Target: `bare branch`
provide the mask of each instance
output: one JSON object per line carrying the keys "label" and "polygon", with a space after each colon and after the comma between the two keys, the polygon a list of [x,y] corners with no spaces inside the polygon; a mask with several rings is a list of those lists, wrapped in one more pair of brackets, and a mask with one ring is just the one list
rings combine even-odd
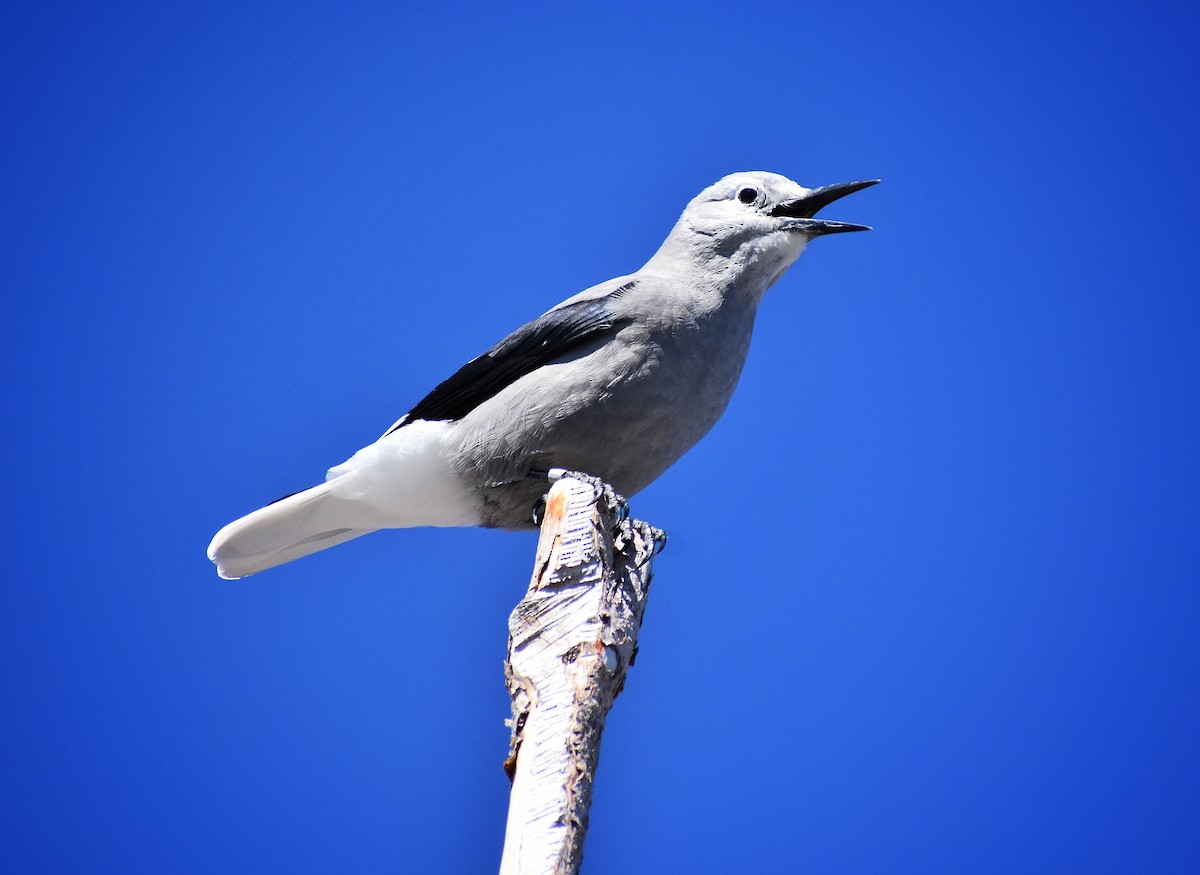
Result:
{"label": "bare branch", "polygon": [[510,638],[506,675],[513,704],[511,752],[505,765],[513,781],[501,875],[538,875],[579,872],[602,730],[608,710],[623,687],[628,666],[633,662],[650,579],[651,558],[665,542],[664,534],[643,522],[625,519],[625,502],[599,480],[571,473],[550,488],[530,589],[509,618]]}

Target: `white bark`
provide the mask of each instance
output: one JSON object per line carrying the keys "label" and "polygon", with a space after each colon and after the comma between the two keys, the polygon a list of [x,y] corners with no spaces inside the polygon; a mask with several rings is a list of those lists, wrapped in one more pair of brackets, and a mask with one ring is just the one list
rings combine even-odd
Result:
{"label": "white bark", "polygon": [[600,481],[573,474],[557,481],[549,492],[533,576],[528,593],[511,615],[509,654],[506,671],[513,706],[511,751],[506,767],[513,780],[501,875],[543,875],[579,872],[603,723],[632,663],[650,579],[651,558],[664,543],[664,534],[643,522],[624,519],[624,502]]}

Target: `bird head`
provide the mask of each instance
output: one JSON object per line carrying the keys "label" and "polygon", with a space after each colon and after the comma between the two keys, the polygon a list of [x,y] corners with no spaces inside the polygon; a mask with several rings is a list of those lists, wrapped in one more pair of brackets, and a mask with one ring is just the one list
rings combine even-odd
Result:
{"label": "bird head", "polygon": [[703,261],[708,271],[746,279],[747,290],[760,295],[797,259],[810,239],[827,234],[868,230],[869,226],[816,218],[816,213],[833,201],[881,181],[867,180],[807,188],[779,174],[761,171],[732,173],[704,190],[689,203],[664,245],[647,266],[652,269],[657,261],[673,261],[680,258]]}

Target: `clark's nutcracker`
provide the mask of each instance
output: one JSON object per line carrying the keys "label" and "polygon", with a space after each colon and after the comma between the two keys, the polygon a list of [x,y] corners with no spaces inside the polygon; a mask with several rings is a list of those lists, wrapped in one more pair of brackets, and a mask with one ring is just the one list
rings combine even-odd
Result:
{"label": "clark's nutcracker", "polygon": [[586,472],[608,482],[627,497],[651,483],[711,429],[726,407],[746,360],[756,311],[765,292],[799,256],[811,238],[827,234],[870,229],[866,226],[813,218],[822,207],[879,180],[858,181],[809,189],[775,173],[746,172],[729,175],[693,198],[660,248],[640,270],[582,291],[511,334],[435,388],[376,441],[328,472],[326,482],[278,501],[229,524],[217,533],[207,551],[222,578],[241,578],[380,529],[431,526],[533,527],[532,511],[547,488],[546,471],[558,469]]}

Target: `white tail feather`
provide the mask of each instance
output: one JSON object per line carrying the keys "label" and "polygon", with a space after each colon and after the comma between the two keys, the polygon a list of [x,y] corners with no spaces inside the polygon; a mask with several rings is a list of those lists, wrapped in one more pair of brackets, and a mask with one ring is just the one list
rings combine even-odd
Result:
{"label": "white tail feather", "polygon": [[441,439],[452,424],[418,420],[386,436],[355,454],[350,460],[330,470],[326,482],[260,509],[220,529],[207,550],[221,577],[234,580],[314,553],[379,529],[424,526],[466,526],[480,524],[477,500],[444,461],[440,450]]}
{"label": "white tail feather", "polygon": [[346,524],[348,502],[332,497],[328,481],[264,507],[224,527],[217,533],[208,549],[208,557],[217,564],[218,573],[222,578],[237,579],[328,548],[373,531],[376,527],[357,528]]}

